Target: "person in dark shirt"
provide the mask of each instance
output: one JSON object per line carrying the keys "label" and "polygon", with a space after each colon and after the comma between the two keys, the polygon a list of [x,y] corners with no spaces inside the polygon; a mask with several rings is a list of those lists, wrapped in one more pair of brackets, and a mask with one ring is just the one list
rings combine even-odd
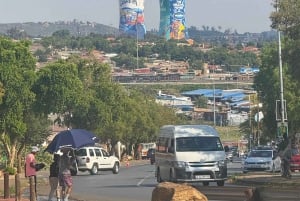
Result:
{"label": "person in dark shirt", "polygon": [[278,149],[279,153],[280,158],[281,156],[282,173],[282,177],[289,178],[291,178],[290,167],[290,161],[292,154],[291,144],[291,140],[288,137],[286,133],[283,136],[283,140],[279,145]]}
{"label": "person in dark shirt", "polygon": [[71,174],[71,168],[73,163],[75,159],[74,155],[72,156],[70,156],[68,155],[73,153],[73,150],[69,147],[64,147],[60,149],[63,154],[59,159],[59,183],[62,189],[62,197],[64,201],[68,201],[70,194],[72,190],[73,180]]}
{"label": "person in dark shirt", "polygon": [[60,155],[58,154],[54,154],[53,161],[50,166],[50,172],[49,179],[50,189],[51,187],[49,194],[48,201],[52,201],[52,199],[54,196],[54,192],[56,192],[57,201],[61,201],[60,197],[59,182],[58,176],[59,174],[59,165],[58,163]]}

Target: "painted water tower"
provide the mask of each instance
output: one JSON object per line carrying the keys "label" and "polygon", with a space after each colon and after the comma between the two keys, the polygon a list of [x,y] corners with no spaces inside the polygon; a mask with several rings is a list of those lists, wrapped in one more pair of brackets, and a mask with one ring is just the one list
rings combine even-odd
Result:
{"label": "painted water tower", "polygon": [[132,37],[136,37],[138,39],[144,39],[146,32],[146,30],[144,22],[144,0],[119,0],[120,13],[119,30],[122,35],[128,35]]}
{"label": "painted water tower", "polygon": [[185,18],[186,9],[185,4],[186,6],[186,0],[160,0],[160,23],[159,32],[161,36],[168,40],[169,39],[174,39],[178,40],[183,39],[187,39],[186,21]]}

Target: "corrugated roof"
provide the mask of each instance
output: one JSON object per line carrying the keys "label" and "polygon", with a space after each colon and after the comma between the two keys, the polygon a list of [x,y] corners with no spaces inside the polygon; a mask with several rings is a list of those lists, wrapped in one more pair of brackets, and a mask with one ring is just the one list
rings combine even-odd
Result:
{"label": "corrugated roof", "polygon": [[[222,100],[227,101],[234,102],[243,100],[246,95],[243,90],[231,90],[213,89],[199,89],[191,91],[183,92],[182,95],[187,96],[203,96],[209,98],[213,98],[213,97],[217,98],[221,98]],[[214,93],[215,91],[215,95]]]}
{"label": "corrugated roof", "polygon": [[215,92],[216,96],[217,94],[221,94],[222,92],[222,90],[220,89],[196,89],[198,90],[189,91],[181,93],[182,95],[189,96],[212,96],[215,90]]}

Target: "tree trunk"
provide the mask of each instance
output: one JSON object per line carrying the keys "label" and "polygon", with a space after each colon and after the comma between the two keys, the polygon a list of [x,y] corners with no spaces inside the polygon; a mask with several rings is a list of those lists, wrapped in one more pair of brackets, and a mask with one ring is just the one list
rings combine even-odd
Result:
{"label": "tree trunk", "polygon": [[23,172],[21,171],[25,169],[22,168],[24,167],[22,159],[22,152],[25,146],[23,143],[19,149],[18,148],[17,155],[17,171],[19,174]]}
{"label": "tree trunk", "polygon": [[14,166],[16,154],[16,145],[12,145],[10,148],[8,155],[8,167],[13,168]]}

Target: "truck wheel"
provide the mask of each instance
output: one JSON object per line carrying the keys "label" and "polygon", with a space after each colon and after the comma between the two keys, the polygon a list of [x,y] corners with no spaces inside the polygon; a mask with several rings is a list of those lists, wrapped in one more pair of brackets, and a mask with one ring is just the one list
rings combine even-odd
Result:
{"label": "truck wheel", "polygon": [[118,174],[119,172],[119,163],[116,162],[114,165],[113,170],[113,174]]}
{"label": "truck wheel", "polygon": [[95,163],[92,167],[92,169],[90,171],[91,175],[96,175],[98,172],[98,168],[96,164]]}
{"label": "truck wheel", "polygon": [[208,181],[204,181],[203,184],[203,186],[209,186],[209,182]]}
{"label": "truck wheel", "polygon": [[225,183],[223,179],[222,181],[217,181],[217,186],[224,186]]}
{"label": "truck wheel", "polygon": [[158,168],[157,172],[157,176],[156,174],[157,180],[158,184],[159,183],[163,182],[162,181],[160,174],[160,170]]}
{"label": "truck wheel", "polygon": [[70,173],[71,171],[71,176],[76,176],[77,175],[77,171],[76,170],[72,170],[71,168]]}

